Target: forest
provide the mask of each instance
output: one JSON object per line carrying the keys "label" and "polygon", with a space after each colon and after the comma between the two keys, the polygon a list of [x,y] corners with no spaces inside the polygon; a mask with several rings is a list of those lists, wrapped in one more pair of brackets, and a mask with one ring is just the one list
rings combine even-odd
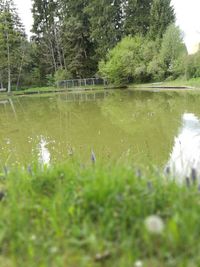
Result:
{"label": "forest", "polygon": [[104,77],[114,84],[140,83],[153,81],[172,80],[180,77],[191,78],[200,76],[200,51],[193,55],[188,55],[183,39],[182,31],[175,25],[176,20],[175,13],[170,0],[144,0],[140,1],[132,0],[76,0],[34,0],[32,8],[33,22],[31,38],[28,38],[13,0],[0,0],[0,78],[1,88],[7,88],[8,92],[29,87],[54,85],[58,81],[77,78]]}

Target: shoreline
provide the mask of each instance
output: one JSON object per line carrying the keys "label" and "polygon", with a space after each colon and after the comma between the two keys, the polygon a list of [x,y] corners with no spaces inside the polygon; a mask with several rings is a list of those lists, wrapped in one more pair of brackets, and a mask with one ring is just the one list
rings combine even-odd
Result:
{"label": "shoreline", "polygon": [[74,88],[64,89],[53,87],[46,87],[32,88],[24,90],[14,91],[8,94],[7,92],[0,92],[0,99],[6,99],[9,97],[23,96],[27,96],[40,95],[40,96],[49,94],[66,93],[85,93],[101,91],[118,90],[116,89],[126,90],[124,89],[131,90],[143,91],[156,92],[164,92],[173,91],[177,92],[186,91],[200,92],[200,84],[198,87],[189,85],[185,85],[184,82],[176,81],[174,81],[180,83],[180,85],[172,84],[172,85],[170,83],[166,82],[151,83],[143,84],[132,84],[125,86],[110,86],[106,87],[78,88],[72,89]]}

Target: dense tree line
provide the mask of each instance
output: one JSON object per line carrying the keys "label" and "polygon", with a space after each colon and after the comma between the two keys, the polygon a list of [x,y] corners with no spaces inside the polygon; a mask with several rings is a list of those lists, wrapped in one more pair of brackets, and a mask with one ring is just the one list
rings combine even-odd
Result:
{"label": "dense tree line", "polygon": [[[51,84],[58,80],[105,75],[113,82],[136,81],[148,81],[154,79],[162,79],[179,76],[183,73],[183,66],[180,62],[186,53],[179,31],[176,27],[172,26],[175,21],[175,14],[170,0],[54,0],[33,0],[32,12],[34,21],[32,29],[32,36],[30,41],[27,40],[23,27],[12,0],[0,0],[0,77],[1,87],[6,87],[11,91],[11,87],[34,86],[39,86]],[[191,57],[185,60],[190,67],[187,75],[197,75],[198,71],[194,71],[191,65],[197,65],[196,61]],[[174,50],[174,40],[178,41]],[[120,63],[122,68],[120,71]]]}
{"label": "dense tree line", "polygon": [[183,64],[187,55],[187,51],[183,41],[180,29],[171,23],[168,27],[161,40],[151,40],[143,36],[136,35],[133,37],[126,37],[113,48],[108,54],[106,60],[102,60],[99,65],[100,73],[104,76],[110,79],[111,82],[117,84],[124,84],[130,82],[138,82],[159,81],[167,78],[174,79],[185,73],[185,65]]}
{"label": "dense tree line", "polygon": [[170,0],[112,0],[75,0],[51,0],[47,1],[33,0],[33,10],[34,22],[33,29],[34,39],[37,44],[40,59],[42,57],[44,62],[40,63],[41,78],[49,74],[55,74],[56,79],[87,77],[94,76],[98,70],[98,62],[105,58],[106,54],[124,37],[128,35],[132,36],[139,34],[144,36],[149,35],[153,39],[161,38],[169,24],[175,20],[174,11],[170,4]]}

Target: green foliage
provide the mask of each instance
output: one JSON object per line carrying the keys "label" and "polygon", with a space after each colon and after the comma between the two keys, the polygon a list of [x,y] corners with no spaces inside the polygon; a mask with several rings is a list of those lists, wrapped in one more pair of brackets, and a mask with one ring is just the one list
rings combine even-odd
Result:
{"label": "green foliage", "polygon": [[63,41],[64,45],[63,48],[65,59],[67,72],[71,74],[69,75],[74,78],[79,78],[90,77],[94,75],[94,69],[96,73],[96,66],[97,64],[93,58],[94,54],[94,49],[93,45],[90,40],[89,29],[89,22],[86,16],[82,18],[82,9],[80,9],[75,16],[70,15],[65,19],[62,30],[63,34]]}
{"label": "green foliage", "polygon": [[123,1],[124,15],[124,29],[125,35],[130,35],[135,36],[133,35],[139,34],[144,36],[148,35],[151,39],[155,40],[161,38],[166,30],[169,24],[173,23],[175,20],[175,16],[173,7],[171,5],[171,0],[143,0],[141,1],[132,0],[128,1]]}
{"label": "green foliage", "polygon": [[131,81],[144,81],[149,79],[147,72],[147,67],[148,63],[152,60],[154,54],[155,46],[154,42],[148,41],[143,37],[139,36],[133,37],[126,37],[112,50],[108,54],[107,61],[102,61],[99,66],[100,71],[101,75],[107,77],[113,83],[120,84],[127,83]]}
{"label": "green foliage", "polygon": [[152,2],[152,0],[143,0],[139,1],[135,0],[130,0],[128,1],[123,1],[124,5],[124,15],[125,13],[124,20],[124,27],[125,35],[131,35],[133,36],[137,34],[142,35],[146,35],[149,30],[150,20],[150,13]]}
{"label": "green foliage", "polygon": [[64,69],[59,69],[55,72],[54,77],[55,81],[58,82],[60,81],[72,79],[72,77],[70,73]]}
{"label": "green foliage", "polygon": [[117,0],[113,2],[112,0],[105,0],[101,1],[97,0],[91,0],[85,10],[89,17],[90,27],[90,38],[95,44],[95,48],[96,56],[98,60],[104,58],[108,51],[108,50],[112,48],[121,40],[123,32],[122,16],[122,10],[121,6],[122,2],[121,0]]}
{"label": "green foliage", "polygon": [[193,78],[195,78],[200,77],[200,50],[198,50],[195,54],[191,55],[190,54],[187,58],[186,65],[186,76],[188,79]]}
{"label": "green foliage", "polygon": [[108,53],[107,60],[100,62],[99,67],[101,75],[107,77],[112,83],[121,84],[132,82],[146,82],[152,80],[161,80],[171,76],[173,79],[185,74],[185,64],[184,64],[187,53],[185,45],[183,43],[182,35],[179,28],[173,24],[168,27],[161,41],[159,40],[153,41],[145,37],[140,36],[130,37],[126,37],[113,49]]}
{"label": "green foliage", "polygon": [[147,68],[147,72],[151,77],[153,81],[162,81],[165,77],[165,72],[163,68],[163,65],[159,57],[159,55],[155,55],[152,61],[150,62],[149,63]]}
{"label": "green foliage", "polygon": [[60,46],[60,35],[59,28],[57,20],[58,20],[58,1],[54,0],[46,1],[34,0],[33,3],[32,13],[33,15],[33,26],[32,30],[33,34],[32,41],[34,44],[34,53],[33,62],[34,66],[38,69],[39,73],[40,85],[44,85],[47,83],[46,76],[50,74],[54,75],[57,69],[58,68],[63,67],[64,64],[63,59],[63,55]]}
{"label": "green foliage", "polygon": [[179,28],[173,24],[171,24],[167,29],[167,30],[163,37],[160,52],[160,57],[161,61],[163,64],[163,68],[165,72],[165,76],[171,76],[171,75],[175,78],[176,78],[185,72],[185,58],[187,54],[187,51],[184,43],[183,42],[183,37],[181,32]]}
{"label": "green foliage", "polygon": [[163,37],[163,35],[166,31],[167,27],[171,24],[175,22],[175,15],[173,7],[171,5],[171,0],[153,0],[150,10],[150,19],[149,32],[148,34],[151,39],[159,39]]}
{"label": "green foliage", "polygon": [[174,79],[180,76],[185,76],[189,78],[200,76],[199,53],[188,57],[186,51],[180,31],[173,23],[175,19],[174,10],[171,4],[171,0],[144,0],[140,1],[132,0],[101,1],[93,0],[54,0],[46,1],[34,0],[32,12],[34,20],[33,27],[33,35],[29,43],[26,39],[23,27],[12,0],[0,1],[0,79],[1,87],[11,87],[11,81],[13,87],[20,88],[20,86],[45,86],[53,83],[53,78],[56,81],[74,78],[85,78],[95,76],[99,66],[101,75],[108,77],[114,84],[123,84],[129,82],[146,82],[151,80]]}
{"label": "green foliage", "polygon": [[[33,10],[34,26],[33,24],[34,39],[37,45],[39,61],[37,62],[41,77],[45,77],[49,73],[54,74],[61,69],[68,75],[73,78],[82,78],[94,76],[97,71],[98,62],[106,58],[106,54],[124,37],[128,35],[140,35],[147,36],[151,25],[154,37],[160,36],[160,31],[164,31],[169,23],[173,21],[174,16],[172,8],[169,8],[170,0],[165,1],[162,13],[164,19],[162,27],[156,28],[151,23],[156,15],[158,9],[154,8],[153,0],[147,0],[137,1],[133,0],[127,1],[123,0],[107,1],[100,1],[94,0],[90,1],[76,0],[57,0],[45,1],[33,0]],[[144,71],[144,65],[137,67],[136,76],[140,77]],[[155,22],[159,24],[163,20],[159,17]],[[157,0],[158,5],[162,5],[163,0]],[[151,7],[156,11],[151,12]]]}
{"label": "green foliage", "polygon": [[55,85],[55,80],[53,75],[51,74],[47,74],[46,77],[47,82],[47,86],[51,86]]}
{"label": "green foliage", "polygon": [[[1,190],[8,193],[0,204],[1,220],[0,234],[1,254],[0,260],[1,266],[11,267],[18,266],[54,266],[59,267],[72,266],[95,267],[100,265],[120,267],[124,266],[131,267],[139,260],[143,262],[143,266],[174,266],[198,266],[199,260],[199,246],[196,238],[200,230],[198,219],[200,211],[199,203],[199,193],[196,185],[191,185],[188,189],[184,184],[181,186],[151,170],[146,179],[145,175],[137,177],[133,168],[129,166],[94,166],[82,168],[76,162],[43,170],[35,166],[29,173],[25,170],[14,170],[5,178],[1,173]],[[146,219],[152,215],[157,216],[163,225],[162,232],[155,234],[146,227]]]}

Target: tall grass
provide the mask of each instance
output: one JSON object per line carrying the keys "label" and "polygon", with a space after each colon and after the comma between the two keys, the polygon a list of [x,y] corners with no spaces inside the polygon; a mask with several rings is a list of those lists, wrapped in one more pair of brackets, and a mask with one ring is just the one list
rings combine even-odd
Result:
{"label": "tall grass", "polygon": [[[161,266],[199,266],[200,260],[200,244],[198,239],[200,232],[200,193],[198,189],[198,184],[193,184],[192,180],[181,186],[176,184],[176,182],[153,171],[147,176],[135,173],[134,169],[130,166],[119,166],[115,165],[101,166],[97,164],[90,166],[83,166],[74,161],[73,162],[46,168],[33,167],[33,168],[13,170],[7,174],[1,173],[1,191],[4,196],[0,203],[0,267],[7,267],[50,267],[84,267],[103,266],[108,267]],[[157,234],[148,230],[145,221],[150,215],[155,215],[165,224],[162,232]]]}

